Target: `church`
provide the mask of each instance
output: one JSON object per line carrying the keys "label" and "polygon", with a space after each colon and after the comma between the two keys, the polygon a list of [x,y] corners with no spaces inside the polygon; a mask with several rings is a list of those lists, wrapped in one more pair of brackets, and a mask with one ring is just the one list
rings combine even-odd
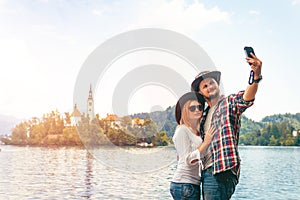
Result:
{"label": "church", "polygon": [[[89,117],[90,122],[95,117],[94,106],[94,102],[92,90],[92,86],[90,84],[90,88],[87,100],[87,104],[85,117]],[[77,107],[76,103],[74,106],[74,109],[70,117],[71,121],[71,126],[77,126],[80,121],[81,121],[81,117],[82,115]]]}
{"label": "church", "polygon": [[[83,115],[89,118],[90,122],[95,118],[94,103],[94,101],[92,89],[92,85],[90,85],[86,106],[86,113],[81,113],[78,108],[76,103],[74,106],[73,112],[70,116],[70,123],[65,123],[66,126],[78,126],[81,119]],[[114,114],[107,114],[107,116],[103,119],[106,124],[107,125],[115,129],[118,129],[122,127],[122,120],[118,115]],[[140,127],[144,125],[145,121],[146,120],[138,118],[135,118],[131,119],[131,127]]]}

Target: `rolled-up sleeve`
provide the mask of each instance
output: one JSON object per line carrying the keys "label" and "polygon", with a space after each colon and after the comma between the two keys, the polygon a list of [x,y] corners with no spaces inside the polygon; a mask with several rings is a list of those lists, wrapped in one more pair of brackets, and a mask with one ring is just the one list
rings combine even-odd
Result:
{"label": "rolled-up sleeve", "polygon": [[249,101],[245,101],[243,98],[244,92],[246,91],[241,91],[236,94],[233,94],[229,96],[229,102],[230,100],[233,104],[231,105],[235,105],[238,110],[239,113],[243,113],[247,108],[251,107],[254,103],[254,101],[255,99]]}
{"label": "rolled-up sleeve", "polygon": [[186,164],[189,165],[193,165],[198,164],[198,161],[200,161],[200,153],[198,149],[195,150],[191,152],[191,153],[187,155],[186,160]]}

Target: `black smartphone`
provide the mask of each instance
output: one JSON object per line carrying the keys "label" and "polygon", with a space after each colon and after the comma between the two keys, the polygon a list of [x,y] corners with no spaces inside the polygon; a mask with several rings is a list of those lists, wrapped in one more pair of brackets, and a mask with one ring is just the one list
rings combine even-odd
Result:
{"label": "black smartphone", "polygon": [[244,47],[244,50],[247,57],[251,58],[252,57],[250,53],[253,53],[255,55],[254,51],[252,47],[246,47],[248,46]]}

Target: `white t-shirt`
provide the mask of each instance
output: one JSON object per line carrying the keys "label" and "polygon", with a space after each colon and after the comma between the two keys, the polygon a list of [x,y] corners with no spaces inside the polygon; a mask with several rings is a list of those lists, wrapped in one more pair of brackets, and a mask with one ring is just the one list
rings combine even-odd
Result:
{"label": "white t-shirt", "polygon": [[[198,148],[202,143],[202,138],[196,135],[185,125],[178,125],[173,136],[173,140],[177,153],[179,159],[178,160],[177,168],[173,177],[173,182],[182,183],[189,183],[199,185],[200,183],[200,166],[199,168],[200,154]],[[199,160],[196,162],[192,163],[193,160]]]}
{"label": "white t-shirt", "polygon": [[[203,166],[203,169],[206,169],[213,165],[212,158],[212,154],[211,145],[209,145],[209,146],[205,152],[200,156],[202,156],[201,158]],[[216,104],[210,108],[208,112],[204,126],[204,132],[207,133],[211,126],[211,122],[212,116],[215,110],[217,104]]]}

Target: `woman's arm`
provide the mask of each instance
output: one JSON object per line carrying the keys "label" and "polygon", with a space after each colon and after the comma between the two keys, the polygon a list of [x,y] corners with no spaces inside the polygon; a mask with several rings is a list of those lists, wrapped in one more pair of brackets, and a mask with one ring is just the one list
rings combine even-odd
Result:
{"label": "woman's arm", "polygon": [[196,150],[192,152],[190,157],[194,157],[192,158],[194,159],[188,159],[189,157],[187,157],[186,162],[191,165],[199,161],[200,159],[200,155],[205,153],[205,152],[209,146],[215,134],[215,127],[211,127],[207,132],[205,135],[204,141],[201,144]]}

